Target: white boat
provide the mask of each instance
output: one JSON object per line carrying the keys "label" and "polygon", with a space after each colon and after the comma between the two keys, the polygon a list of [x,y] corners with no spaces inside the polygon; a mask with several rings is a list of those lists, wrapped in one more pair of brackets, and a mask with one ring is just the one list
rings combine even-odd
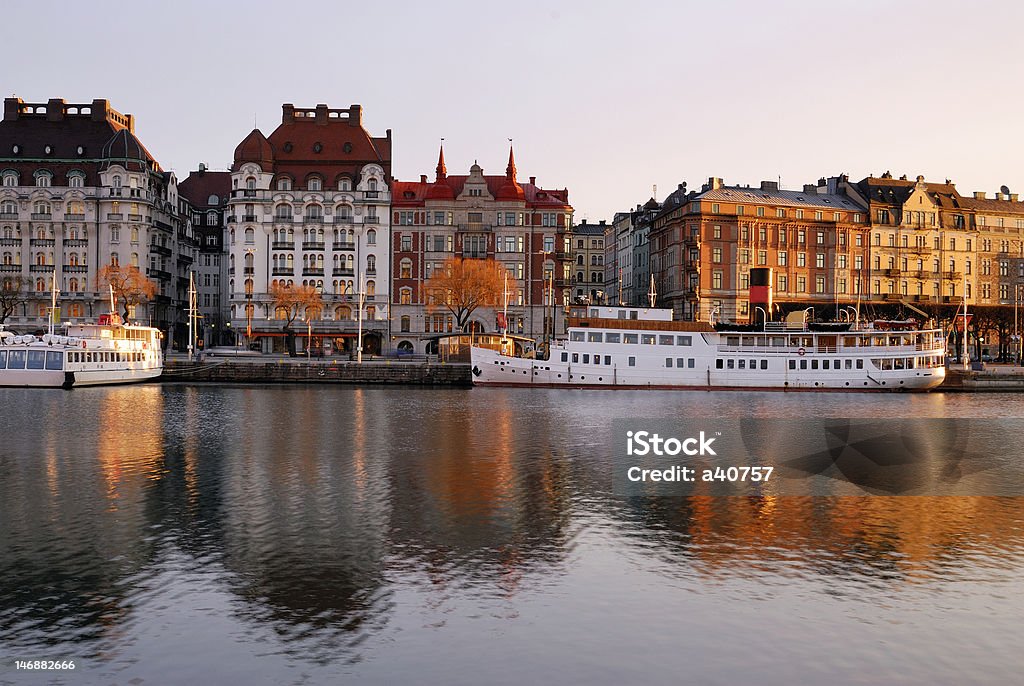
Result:
{"label": "white boat", "polygon": [[477,385],[622,388],[897,391],[925,391],[940,385],[945,377],[945,340],[941,328],[922,328],[915,320],[852,322],[833,325],[799,322],[768,322],[752,327],[673,321],[670,309],[614,307],[572,308],[566,339],[553,343],[546,360],[512,356],[510,346],[498,346],[497,350],[476,346],[471,348],[473,382]]}
{"label": "white boat", "polygon": [[39,337],[32,335],[17,335],[8,331],[0,331],[0,387],[33,387],[66,388],[94,385],[132,383],[158,377],[162,372],[161,331],[152,327],[122,323],[118,314],[101,315],[96,324],[68,324],[60,334],[50,333]]}

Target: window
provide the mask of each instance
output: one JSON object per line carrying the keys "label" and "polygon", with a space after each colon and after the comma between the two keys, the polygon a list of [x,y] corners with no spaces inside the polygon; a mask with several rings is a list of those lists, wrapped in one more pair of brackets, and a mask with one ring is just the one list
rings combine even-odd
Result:
{"label": "window", "polygon": [[[376,231],[373,229],[369,229],[366,234],[367,245],[376,245]],[[411,249],[411,247],[407,249]]]}
{"label": "window", "polygon": [[412,259],[406,258],[401,260],[400,265],[400,274],[399,278],[406,279],[412,279]]}
{"label": "window", "polygon": [[46,171],[38,171],[35,175],[35,181],[37,187],[51,187],[51,174]]}
{"label": "window", "polygon": [[16,172],[5,172],[3,176],[3,187],[14,187],[18,185],[18,176]]}

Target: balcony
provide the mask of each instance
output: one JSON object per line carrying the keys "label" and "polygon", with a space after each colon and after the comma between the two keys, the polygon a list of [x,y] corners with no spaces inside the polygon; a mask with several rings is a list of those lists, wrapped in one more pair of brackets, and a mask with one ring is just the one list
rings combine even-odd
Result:
{"label": "balcony", "polygon": [[379,223],[379,217],[375,216],[367,216],[363,218],[363,224],[374,224],[374,225]]}
{"label": "balcony", "polygon": [[63,265],[61,270],[65,273],[87,273],[88,269],[88,265]]}
{"label": "balcony", "polygon": [[280,223],[289,224],[293,223],[294,217],[293,215],[286,215],[288,216],[280,215],[275,215],[273,219],[274,223]]}
{"label": "balcony", "polygon": [[19,218],[19,214],[16,212],[12,213],[8,212],[0,213],[0,220],[16,220]]}
{"label": "balcony", "polygon": [[294,250],[295,246],[295,241],[272,241],[272,249],[277,250]]}
{"label": "balcony", "polygon": [[352,216],[347,215],[345,216],[336,216],[332,219],[334,224],[353,224],[354,220]]}
{"label": "balcony", "polygon": [[34,265],[30,265],[30,272],[53,272],[55,268],[53,264],[47,265],[32,264]]}
{"label": "balcony", "polygon": [[88,246],[88,239],[69,239],[64,241],[64,245],[68,247],[84,247]]}
{"label": "balcony", "polygon": [[303,276],[324,276],[324,268],[303,268],[302,273]]}
{"label": "balcony", "polygon": [[31,220],[52,220],[52,213],[31,213]]}
{"label": "balcony", "polygon": [[323,216],[303,216],[303,224],[322,224],[324,220]]}
{"label": "balcony", "polygon": [[380,196],[380,191],[373,190],[364,191],[364,199],[378,199]]}
{"label": "balcony", "polygon": [[21,273],[22,269],[21,265],[13,264],[2,264],[0,267],[0,273]]}
{"label": "balcony", "polygon": [[170,281],[172,276],[169,272],[162,270],[150,268],[148,271],[149,276],[156,278],[163,281]]}
{"label": "balcony", "polygon": [[64,216],[65,221],[85,221],[85,213],[65,213]]}
{"label": "balcony", "polygon": [[464,250],[462,253],[462,257],[465,259],[485,259],[489,256],[486,250],[482,251],[476,250]]}
{"label": "balcony", "polygon": [[236,198],[242,197],[245,198],[253,198],[257,197],[257,189],[237,189],[232,191],[231,197]]}
{"label": "balcony", "polygon": [[140,214],[133,214],[129,213],[128,216],[128,220],[131,221],[140,222],[143,220],[143,216]]}
{"label": "balcony", "polygon": [[164,256],[171,256],[172,250],[165,246],[157,244],[150,244],[150,252],[152,252]]}
{"label": "balcony", "polygon": [[331,270],[333,276],[349,277],[354,277],[354,270],[349,268],[335,268]]}
{"label": "balcony", "polygon": [[108,196],[113,197],[122,197],[122,188],[109,188],[108,191]]}
{"label": "balcony", "polygon": [[246,222],[256,222],[257,220],[257,216],[255,215],[242,215],[241,221]]}
{"label": "balcony", "polygon": [[963,278],[963,274],[958,271],[943,271],[942,274],[942,278],[946,280],[955,281],[961,280]]}
{"label": "balcony", "polygon": [[121,213],[107,213],[106,218],[110,220],[118,221],[123,220],[124,215]]}
{"label": "balcony", "polygon": [[0,246],[20,246],[22,242],[20,238],[0,238]]}
{"label": "balcony", "polygon": [[332,245],[332,249],[336,251],[345,250],[355,250],[355,243],[347,241],[335,241]]}
{"label": "balcony", "polygon": [[233,216],[234,215],[230,215],[228,216],[227,216],[226,220],[228,224],[235,223],[238,221],[237,217]]}
{"label": "balcony", "polygon": [[52,247],[56,244],[54,239],[41,239],[35,238],[30,240],[30,245],[33,247]]}
{"label": "balcony", "polygon": [[473,223],[461,224],[457,225],[457,229],[462,232],[490,232],[494,228],[488,224],[471,222]]}
{"label": "balcony", "polygon": [[243,268],[243,271],[244,275],[253,275],[255,272],[255,268],[251,266],[247,266]]}
{"label": "balcony", "polygon": [[294,276],[294,267],[273,267],[272,272],[272,276]]}
{"label": "balcony", "polygon": [[900,269],[891,268],[884,270],[884,275],[887,277],[899,277],[902,273]]}
{"label": "balcony", "polygon": [[303,241],[302,246],[303,250],[318,251],[325,250],[325,243],[321,242]]}
{"label": "balcony", "polygon": [[194,258],[190,255],[182,253],[178,255],[177,260],[178,264],[191,264],[194,262]]}

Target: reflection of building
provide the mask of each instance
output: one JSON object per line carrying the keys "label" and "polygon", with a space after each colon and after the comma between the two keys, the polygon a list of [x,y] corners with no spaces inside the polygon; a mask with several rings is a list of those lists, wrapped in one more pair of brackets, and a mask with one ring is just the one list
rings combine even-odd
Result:
{"label": "reflection of building", "polygon": [[572,303],[603,303],[605,298],[604,283],[605,240],[606,222],[602,220],[599,224],[589,224],[584,222],[573,227],[571,241],[572,268],[571,273]]}
{"label": "reflection of building", "polygon": [[158,285],[156,301],[135,312],[135,318],[170,332],[183,322],[181,286],[174,276],[194,258],[195,246],[186,223],[179,216],[176,178],[163,170],[134,134],[134,117],[114,111],[106,100],[94,100],[90,103],[69,103],[57,98],[44,103],[26,103],[15,97],[4,101],[4,119],[0,126],[0,278],[26,280],[30,294],[28,301],[9,323],[33,326],[45,326],[50,300],[51,280],[55,279],[61,292],[62,318],[66,321],[93,317],[108,311],[108,294],[97,290],[96,278],[99,267],[109,264],[136,266]]}
{"label": "reflection of building", "polygon": [[199,249],[194,269],[198,303],[197,307],[201,317],[199,330],[195,335],[207,346],[234,342],[233,337],[228,335],[227,294],[227,257],[224,251],[224,237],[231,180],[231,172],[207,170],[201,163],[198,171],[190,172],[189,176],[179,184],[179,193],[188,203],[188,212]]}
{"label": "reflection of building", "polygon": [[[391,153],[390,129],[385,137],[372,137],[363,126],[361,106],[333,110],[322,104],[306,110],[285,104],[281,123],[268,138],[256,128],[235,149],[228,214],[229,283],[232,327],[248,339],[260,339],[262,350],[283,350],[284,324],[268,293],[272,281],[313,286],[322,293],[323,307],[303,314],[311,318],[314,335],[320,335],[338,347],[352,348],[356,336],[360,292],[365,296],[363,315],[364,351],[379,352],[388,332],[389,257]],[[295,329],[307,329],[302,321]]]}
{"label": "reflection of building", "polygon": [[[572,223],[572,208],[568,203],[568,190],[546,190],[537,186],[535,176],[523,183],[518,178],[511,148],[505,175],[485,175],[481,166],[474,164],[465,176],[448,176],[442,148],[433,183],[424,174],[418,182],[395,181],[393,196],[393,336],[398,347],[425,353],[429,339],[454,330],[453,316],[442,307],[429,307],[425,284],[448,258],[497,259],[510,273],[508,317],[509,331],[541,340],[550,329],[552,318],[561,316],[561,305],[567,295],[568,260],[565,242]],[[471,326],[478,331],[491,332],[498,328],[496,313],[502,308],[480,307],[472,316]]]}

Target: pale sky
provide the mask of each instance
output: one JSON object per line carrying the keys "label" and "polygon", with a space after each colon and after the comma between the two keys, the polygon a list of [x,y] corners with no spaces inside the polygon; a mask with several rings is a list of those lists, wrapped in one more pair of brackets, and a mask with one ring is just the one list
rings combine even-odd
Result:
{"label": "pale sky", "polygon": [[465,173],[476,159],[487,173],[504,173],[508,137],[514,137],[519,174],[550,188],[568,187],[578,220],[598,221],[646,200],[657,183],[659,200],[684,180],[692,190],[712,175],[733,184],[780,178],[785,188],[844,172],[856,179],[886,171],[937,180],[952,178],[962,193],[1008,187],[1024,193],[1020,123],[1024,109],[1023,5],[1013,2],[740,2],[441,2],[217,2],[3,2],[4,33],[0,89],[28,101],[109,99],[116,110],[137,115],[137,134],[159,161],[183,178],[202,161],[217,170],[229,166],[234,148],[257,122],[266,135],[280,122],[280,104],[364,107],[364,124],[374,136],[394,131],[393,175],[406,181],[433,174],[439,138],[444,136],[448,173]]}

